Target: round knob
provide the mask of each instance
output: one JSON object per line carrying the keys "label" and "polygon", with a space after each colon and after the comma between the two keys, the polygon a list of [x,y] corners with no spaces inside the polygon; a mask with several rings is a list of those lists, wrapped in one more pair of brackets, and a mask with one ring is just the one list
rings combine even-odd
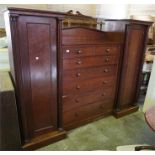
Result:
{"label": "round knob", "polygon": [[75,99],[75,102],[78,103],[80,101],[77,99]]}
{"label": "round knob", "polygon": [[105,69],[104,72],[107,73],[108,71],[108,69]]}
{"label": "round knob", "polygon": [[39,57],[35,57],[36,60],[39,60]]}
{"label": "round knob", "polygon": [[80,86],[78,85],[77,84],[76,89],[80,89]]}
{"label": "round knob", "polygon": [[78,117],[80,115],[77,113],[75,113],[75,117]]}
{"label": "round knob", "polygon": [[79,73],[77,73],[76,76],[79,77],[82,75]]}
{"label": "round knob", "polygon": [[105,96],[106,94],[107,93],[102,93],[102,96]]}
{"label": "round knob", "polygon": [[83,52],[80,50],[78,50],[77,53],[80,54]]}
{"label": "round knob", "polygon": [[71,50],[66,50],[66,53],[69,53],[70,51]]}
{"label": "round knob", "polygon": [[104,109],[104,106],[102,105],[100,105],[100,109]]}
{"label": "round knob", "polygon": [[77,65],[78,63],[79,65],[83,63],[81,61],[77,61]]}
{"label": "round knob", "polygon": [[108,62],[109,62],[109,58],[106,58],[105,61]]}
{"label": "round knob", "polygon": [[110,51],[109,47],[107,50],[106,48],[106,52],[109,53]]}
{"label": "round knob", "polygon": [[103,84],[107,84],[107,81],[103,81]]}

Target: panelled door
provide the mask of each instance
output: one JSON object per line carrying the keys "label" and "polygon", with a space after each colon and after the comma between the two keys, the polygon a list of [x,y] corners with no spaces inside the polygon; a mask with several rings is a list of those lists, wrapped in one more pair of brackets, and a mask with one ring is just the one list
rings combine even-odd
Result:
{"label": "panelled door", "polygon": [[41,134],[56,130],[57,126],[57,48],[56,44],[57,36],[57,23],[55,18],[40,17],[28,16],[20,16],[18,20],[19,40],[20,47],[20,51],[19,60],[20,58],[21,81],[22,85],[20,89],[21,103],[20,105],[22,118],[22,126],[24,134],[24,139],[27,140],[35,137]]}
{"label": "panelled door", "polygon": [[138,83],[139,85],[139,79],[141,71],[141,65],[144,54],[143,55],[144,51],[143,51],[145,43],[145,39],[144,35],[146,34],[146,30],[145,26],[143,26],[134,24],[132,25],[128,25],[126,29],[126,35],[125,50],[123,64],[121,81],[119,82],[121,83],[120,87],[119,100],[118,100],[121,105],[121,108],[132,105],[136,102],[137,97],[137,93],[139,88]]}

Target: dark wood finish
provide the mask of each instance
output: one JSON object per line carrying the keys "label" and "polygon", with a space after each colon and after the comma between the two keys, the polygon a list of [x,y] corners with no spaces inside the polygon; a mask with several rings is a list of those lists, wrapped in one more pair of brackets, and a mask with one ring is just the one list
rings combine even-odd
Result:
{"label": "dark wood finish", "polygon": [[86,46],[83,47],[79,46],[75,47],[77,46],[72,47],[74,46],[65,46],[63,49],[63,58],[71,58],[85,56],[95,56],[100,55],[98,56],[106,55],[104,56],[118,55],[119,53],[119,48],[115,46],[96,46],[96,47],[89,45],[88,47]]}
{"label": "dark wood finish", "polygon": [[72,93],[82,93],[86,92],[91,91],[102,88],[105,89],[109,87],[112,87],[115,83],[116,79],[115,76],[110,77],[104,76],[106,77],[94,78],[87,80],[83,80],[75,82],[69,82],[71,83],[65,82],[63,84],[63,95],[66,95]]}
{"label": "dark wood finish", "polygon": [[63,58],[71,58],[85,56],[90,56],[94,54],[94,48],[89,46],[87,47],[82,47],[76,46],[78,47],[66,46],[68,47],[64,47],[63,50]]}
{"label": "dark wood finish", "polygon": [[[58,63],[57,57],[58,45],[58,35],[60,33],[60,29],[58,15],[50,18],[47,16],[38,16],[34,14],[33,16],[29,16],[25,13],[18,9],[6,12],[6,21],[9,44],[10,60],[12,60],[11,66],[11,70],[13,81],[15,85],[17,101],[19,111],[20,121],[20,125],[22,141],[22,148],[27,149],[31,148],[35,148],[48,144],[47,142],[53,142],[57,140],[61,139],[65,137],[65,133],[62,128],[62,126],[59,122],[61,116],[59,116],[60,110],[60,104],[58,94],[58,71],[57,67]],[[12,11],[16,11],[16,14],[12,13]],[[27,10],[26,11],[28,13],[32,13]],[[11,15],[8,16],[8,12]]]}
{"label": "dark wood finish", "polygon": [[106,77],[107,76],[112,76],[116,75],[116,70],[117,66],[115,65],[103,65],[105,66],[93,67],[89,68],[85,69],[86,68],[81,68],[74,70],[65,70],[63,74],[63,76],[64,78],[63,77],[64,82],[68,82],[77,81],[90,79],[104,76]]}
{"label": "dark wood finish", "polygon": [[[24,108],[25,112],[30,116],[28,116],[26,116],[25,124],[28,124],[27,130],[27,134],[33,137],[38,134],[43,133],[47,131],[55,130],[57,127],[57,77],[55,71],[57,67],[56,55],[56,51],[51,49],[56,47],[56,42],[55,38],[56,34],[56,20],[52,19],[36,17],[21,17],[19,20],[19,37],[26,41],[20,43],[20,49],[22,52],[20,53],[22,64],[23,62],[22,69],[24,74],[22,78],[24,82],[23,87],[23,92],[27,93],[23,95],[23,106],[26,105]],[[28,117],[30,118],[27,120]],[[26,52],[29,51],[29,53]]]}
{"label": "dark wood finish", "polygon": [[111,88],[105,88],[107,89],[102,88],[95,90],[94,90],[90,92],[79,94],[80,95],[76,94],[66,95],[62,96],[63,100],[63,109],[64,111],[68,111],[72,109],[73,108],[83,106],[83,105],[99,101],[112,100],[113,103],[114,98],[114,94],[115,88],[113,87],[114,88],[109,87]]}
{"label": "dark wood finish", "polygon": [[66,59],[63,60],[63,65],[65,70],[74,69],[84,68],[89,67],[95,67],[104,65],[117,64],[118,62],[118,56],[95,56],[97,57],[92,56],[91,57],[83,58]]}
{"label": "dark wood finish", "polygon": [[80,124],[90,119],[94,120],[93,119],[95,116],[96,118],[100,116],[108,113],[109,115],[112,111],[113,107],[113,102],[107,101],[99,101],[101,102],[96,102],[88,105],[84,105],[79,108],[72,109],[68,111],[63,113],[64,122],[62,123],[64,123],[64,127],[66,130],[72,128],[69,126],[73,126],[76,127]]}
{"label": "dark wood finish", "polygon": [[[114,113],[118,117],[139,109],[135,104],[137,99],[140,82],[139,78],[147,37],[148,28],[152,24],[149,22],[130,20],[105,20],[105,32],[93,29],[88,25],[84,28],[80,26],[76,23],[78,20],[88,21],[96,21],[95,18],[85,16],[78,12],[74,15],[71,10],[67,13],[45,11],[29,9],[9,8],[5,14],[6,28],[9,45],[9,53],[11,69],[11,74],[15,88],[19,117],[22,146],[23,149],[32,150],[63,138],[67,135],[63,128],[70,129]],[[64,21],[69,20],[76,21],[71,27],[62,29]]]}
{"label": "dark wood finish", "polygon": [[3,151],[14,151],[19,150],[21,149],[20,145],[21,146],[20,134],[17,109],[15,95],[14,89],[8,72],[0,72],[0,150]]}
{"label": "dark wood finish", "polygon": [[[132,109],[138,109],[136,103],[138,98],[140,87],[140,77],[144,56],[145,48],[147,40],[147,35],[149,26],[153,23],[149,22],[135,20],[106,20],[105,23],[105,31],[113,31],[110,33],[107,33],[107,37],[112,41],[119,41],[124,42],[123,53],[123,58],[121,70],[121,78],[119,83],[119,87],[118,98],[115,112],[116,116],[121,114],[123,112],[122,117],[124,115],[126,110],[126,114],[128,114],[128,111],[136,111],[130,109],[134,108]],[[111,33],[114,32],[114,36],[113,38],[113,33]]]}
{"label": "dark wood finish", "polygon": [[105,37],[105,33],[97,30],[93,30],[89,28],[72,28],[68,29],[63,29],[62,35],[63,55],[63,94],[62,98],[63,108],[63,124],[65,129],[70,129],[91,121],[98,118],[112,113],[114,107],[116,95],[117,81],[119,76],[118,71],[119,64],[120,60],[120,44],[117,42],[109,42]]}
{"label": "dark wood finish", "polygon": [[28,143],[24,144],[22,147],[23,150],[34,150],[38,148],[42,147],[49,144],[63,139],[64,138],[66,138],[66,132],[64,131],[59,130],[61,131],[48,132],[50,133],[43,134],[33,139]]}
{"label": "dark wood finish", "polygon": [[114,111],[113,113],[116,118],[119,118],[128,114],[130,114],[137,111],[139,108],[136,104],[135,106],[131,106],[127,108],[125,108],[119,111]]}

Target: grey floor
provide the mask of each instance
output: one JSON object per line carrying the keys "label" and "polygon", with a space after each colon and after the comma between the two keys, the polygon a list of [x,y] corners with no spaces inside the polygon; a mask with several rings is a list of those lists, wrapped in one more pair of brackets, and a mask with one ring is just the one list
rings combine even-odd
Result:
{"label": "grey floor", "polygon": [[112,116],[104,118],[94,122],[75,129],[70,131],[67,138],[65,139],[42,148],[41,148],[37,150],[44,151],[62,151],[77,150],[81,151],[88,150],[116,150],[117,145],[118,146],[124,145],[143,144],[155,144],[155,134],[148,126],[145,121],[144,115],[140,107],[139,111],[121,118],[117,119]]}

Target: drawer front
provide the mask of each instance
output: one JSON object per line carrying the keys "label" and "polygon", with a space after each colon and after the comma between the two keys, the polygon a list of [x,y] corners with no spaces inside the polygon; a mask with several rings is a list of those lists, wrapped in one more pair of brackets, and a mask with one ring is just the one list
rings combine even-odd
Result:
{"label": "drawer front", "polygon": [[75,123],[79,122],[92,118],[92,117],[100,115],[112,111],[114,103],[115,102],[110,101],[107,101],[103,102],[98,102],[91,104],[85,105],[87,106],[82,106],[81,108],[77,108],[73,109],[72,110],[67,112],[63,112],[63,123],[64,127],[65,127],[71,124],[77,124]]}
{"label": "drawer front", "polygon": [[115,56],[101,56],[87,57],[83,58],[85,57],[80,58],[68,59],[64,59],[63,62],[63,66],[64,70],[71,69],[85,68],[90,67],[95,67],[104,65],[113,64],[117,64],[118,62],[118,57],[117,55]]}
{"label": "drawer front", "polygon": [[79,95],[76,94],[74,95],[63,96],[62,98],[63,106],[63,111],[67,111],[77,107],[83,106],[87,104],[93,103],[99,101],[111,100],[112,103],[114,101],[115,93],[115,88],[113,87],[109,87],[111,88],[102,89],[91,92],[86,93]]}
{"label": "drawer front", "polygon": [[68,82],[77,81],[89,79],[94,78],[108,76],[115,76],[117,72],[117,65],[104,65],[106,66],[98,67],[94,67],[85,69],[85,68],[73,70],[67,70],[63,72],[63,78],[64,82]]}
{"label": "drawer front", "polygon": [[71,58],[85,56],[89,56],[94,55],[94,47],[63,47],[63,58]]}
{"label": "drawer front", "polygon": [[115,55],[119,55],[120,51],[120,48],[116,46],[103,46],[99,47],[95,47],[95,55],[108,55],[106,56]]}
{"label": "drawer front", "polygon": [[86,80],[81,81],[77,82],[63,82],[63,95],[66,95],[76,93],[82,93],[90,91],[94,91],[94,90],[102,88],[105,89],[103,88],[113,87],[116,80],[116,78],[114,77],[101,77],[103,78],[98,78]]}

